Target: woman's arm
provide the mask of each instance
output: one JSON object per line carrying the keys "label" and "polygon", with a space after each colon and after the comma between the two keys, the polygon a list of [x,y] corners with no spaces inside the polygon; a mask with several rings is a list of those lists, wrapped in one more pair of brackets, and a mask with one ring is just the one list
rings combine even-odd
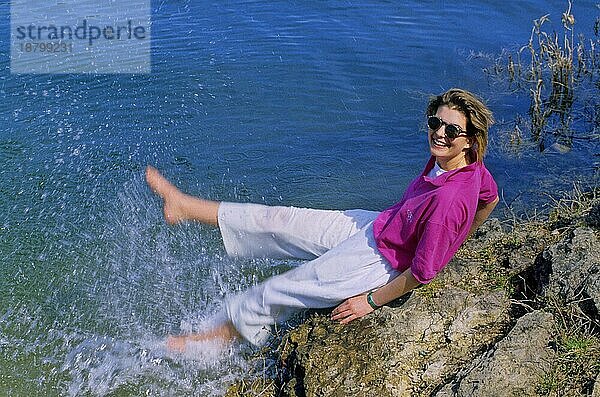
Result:
{"label": "woman's arm", "polygon": [[498,197],[490,203],[486,204],[479,204],[474,219],[473,223],[469,231],[468,236],[471,236],[475,231],[489,216],[499,201]]}
{"label": "woman's arm", "polygon": [[[384,286],[378,289],[371,294],[372,299],[376,305],[380,306],[399,298],[421,284],[414,278],[410,268],[409,268]],[[334,309],[331,314],[332,319],[338,321],[342,324],[346,324],[353,320],[363,316],[375,310],[369,304],[367,300],[367,294],[362,294],[348,299]]]}
{"label": "woman's arm", "polygon": [[[380,306],[399,298],[421,284],[414,277],[410,268],[402,273],[390,282],[372,293],[371,297],[376,305]],[[369,313],[374,310],[369,304],[367,300],[367,294],[362,294],[346,300],[334,309],[331,314],[331,318],[343,324],[348,323]],[[498,196],[495,200],[487,204],[480,204],[477,209],[472,226],[469,231],[469,236],[487,219],[499,201]]]}

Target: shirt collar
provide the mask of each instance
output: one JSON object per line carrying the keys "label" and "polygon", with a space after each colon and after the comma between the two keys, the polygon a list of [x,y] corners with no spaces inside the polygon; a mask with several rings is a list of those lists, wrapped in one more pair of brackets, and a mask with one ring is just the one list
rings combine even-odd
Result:
{"label": "shirt collar", "polygon": [[436,186],[442,186],[450,177],[454,180],[461,181],[466,180],[470,177],[472,172],[478,167],[478,162],[474,162],[466,166],[445,172],[441,175],[435,178],[431,178],[427,176],[428,174],[434,166],[436,161],[434,156],[431,156],[424,170],[421,175],[424,180]]}

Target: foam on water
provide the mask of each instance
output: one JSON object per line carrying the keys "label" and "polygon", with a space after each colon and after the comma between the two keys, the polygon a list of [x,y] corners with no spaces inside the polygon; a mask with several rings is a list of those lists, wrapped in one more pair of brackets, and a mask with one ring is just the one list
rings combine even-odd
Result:
{"label": "foam on water", "polygon": [[77,396],[84,395],[104,396],[116,392],[128,395],[222,395],[228,384],[248,371],[248,355],[253,350],[245,345],[221,346],[209,343],[189,343],[183,355],[172,352],[165,348],[165,338],[169,334],[200,332],[223,320],[221,309],[224,296],[242,289],[255,282],[266,263],[258,261],[241,262],[227,258],[224,254],[217,231],[195,225],[167,226],[163,220],[159,200],[154,197],[138,172],[117,192],[104,221],[104,229],[96,232],[92,242],[82,237],[79,243],[86,247],[84,256],[71,257],[73,274],[46,280],[57,289],[46,296],[42,305],[34,310],[26,304],[16,306],[0,315],[0,344],[4,360],[15,359],[15,367],[21,361],[42,362],[43,372],[30,368],[14,368],[17,373],[31,377],[24,386],[11,385],[12,391],[41,390],[43,385],[61,395]]}
{"label": "foam on water", "polygon": [[165,350],[164,337],[167,333],[197,332],[210,326],[221,317],[218,313],[224,296],[232,289],[227,280],[237,280],[236,284],[248,284],[238,278],[238,269],[235,262],[223,257],[215,231],[191,225],[169,228],[164,223],[158,203],[137,174],[118,194],[109,240],[113,243],[109,255],[98,263],[98,271],[102,282],[90,286],[88,293],[99,302],[98,313],[108,324],[111,336],[96,335],[85,339],[69,352],[64,367],[72,377],[68,393],[78,395],[83,391],[101,395],[120,388],[144,384],[145,393],[156,394],[182,392],[204,395],[221,394],[225,384],[245,370],[246,362],[235,348],[222,349],[215,345],[192,343],[181,356]]}
{"label": "foam on water", "polygon": [[107,337],[94,337],[83,340],[69,351],[62,368],[71,378],[68,384],[68,396],[89,395],[102,396],[117,391],[131,391],[136,390],[146,395],[169,395],[178,394],[201,395],[222,395],[226,385],[246,369],[247,363],[234,347],[224,348],[214,344],[192,344],[184,354],[175,354],[167,350],[162,340],[151,339],[140,341],[125,341]]}

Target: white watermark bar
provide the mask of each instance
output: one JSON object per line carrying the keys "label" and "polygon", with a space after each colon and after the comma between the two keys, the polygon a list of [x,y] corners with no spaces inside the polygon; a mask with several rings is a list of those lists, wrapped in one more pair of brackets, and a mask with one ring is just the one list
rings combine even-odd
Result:
{"label": "white watermark bar", "polygon": [[136,74],[151,73],[151,0],[63,0],[44,2],[32,0],[11,0],[11,73],[48,73],[52,74],[75,73],[102,74],[125,73]]}

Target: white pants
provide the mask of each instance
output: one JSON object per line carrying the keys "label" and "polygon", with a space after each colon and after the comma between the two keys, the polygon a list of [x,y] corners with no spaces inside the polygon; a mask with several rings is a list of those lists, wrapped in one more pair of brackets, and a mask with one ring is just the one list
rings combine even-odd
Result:
{"label": "white pants", "polygon": [[351,297],[383,286],[399,274],[379,252],[374,241],[372,223],[379,213],[365,210],[333,211],[305,209],[292,207],[272,207],[254,204],[241,204],[222,202],[219,207],[218,220],[226,251],[230,256],[310,259],[301,265],[280,275],[275,276],[241,294],[226,299],[227,315],[242,336],[255,345],[263,345],[269,337],[272,324],[284,321],[300,309],[332,307]]}

